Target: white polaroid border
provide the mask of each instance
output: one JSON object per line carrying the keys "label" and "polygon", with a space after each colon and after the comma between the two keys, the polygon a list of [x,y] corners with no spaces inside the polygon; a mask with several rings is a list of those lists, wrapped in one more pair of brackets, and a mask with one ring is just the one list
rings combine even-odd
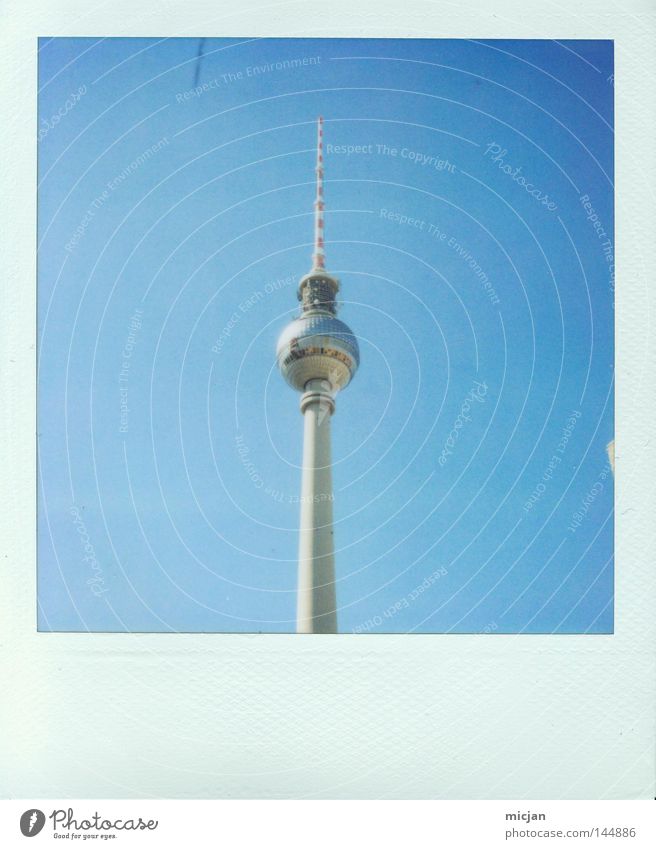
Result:
{"label": "white polaroid border", "polygon": [[[2,388],[2,585],[3,733],[0,795],[18,798],[542,798],[652,798],[655,772],[654,476],[656,462],[652,276],[645,264],[654,244],[655,18],[651,0],[583,0],[530,6],[523,0],[436,2],[384,0],[301,2],[165,0],[155,3],[12,0],[4,5],[1,106],[3,114],[2,257],[0,324]],[[617,301],[616,554],[615,634],[602,636],[404,635],[99,635],[37,633],[35,618],[35,329],[36,77],[37,36],[275,36],[543,38],[599,38],[615,40]]]}

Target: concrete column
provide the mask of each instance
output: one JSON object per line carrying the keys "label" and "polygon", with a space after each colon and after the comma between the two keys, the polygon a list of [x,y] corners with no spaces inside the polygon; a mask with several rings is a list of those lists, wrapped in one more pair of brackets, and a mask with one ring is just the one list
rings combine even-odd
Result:
{"label": "concrete column", "polygon": [[297,633],[337,633],[335,578],[330,424],[335,403],[327,380],[310,380],[306,386],[306,390],[301,399],[301,408],[304,418],[304,431],[299,546],[299,568],[297,618]]}

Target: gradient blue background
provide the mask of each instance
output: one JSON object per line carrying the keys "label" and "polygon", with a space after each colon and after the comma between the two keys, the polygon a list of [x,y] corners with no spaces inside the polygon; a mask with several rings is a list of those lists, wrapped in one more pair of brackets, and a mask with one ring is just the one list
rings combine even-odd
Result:
{"label": "gradient blue background", "polygon": [[[611,632],[613,627],[613,484],[607,468],[606,444],[613,438],[613,293],[603,250],[579,200],[587,193],[608,234],[613,226],[613,57],[612,42],[356,40],[205,40],[198,82],[212,87],[192,97],[199,39],[42,39],[39,61],[39,173],[39,629],[43,630],[294,631],[297,535],[302,423],[297,397],[274,368],[275,340],[296,309],[296,281],[310,265],[316,115],[324,115],[327,145],[373,145],[373,154],[326,154],[327,266],[342,280],[342,316],[361,339],[362,365],[354,382],[337,400],[333,434],[339,624],[343,632]],[[121,432],[119,380],[131,317],[144,311],[128,373],[128,432]],[[475,379],[488,385],[443,467],[437,460]],[[550,212],[484,154],[491,142],[508,151],[504,159],[558,204]],[[543,478],[572,410],[582,412],[559,465],[529,514],[522,507]],[[82,515],[102,580],[102,594],[94,594],[71,507]],[[104,198],[73,250],[65,249],[88,208],[126,168],[130,174]],[[494,304],[467,263],[447,243],[451,237],[466,248],[489,278],[499,300]],[[248,68],[302,57],[320,57],[315,64],[249,75]],[[399,155],[402,148],[446,160],[456,168],[439,171]],[[46,123],[82,84],[87,91],[54,127]],[[423,230],[381,217],[381,208],[426,222]],[[574,534],[567,526],[594,487],[597,492]],[[397,157],[376,153],[378,143],[399,149]],[[429,223],[448,235],[442,243],[427,231]]]}

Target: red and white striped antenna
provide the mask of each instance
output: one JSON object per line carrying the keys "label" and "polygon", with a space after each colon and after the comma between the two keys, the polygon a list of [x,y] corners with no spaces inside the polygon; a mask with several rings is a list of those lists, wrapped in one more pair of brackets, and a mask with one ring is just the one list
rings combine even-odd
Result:
{"label": "red and white striped antenna", "polygon": [[324,237],[324,209],[323,186],[323,119],[320,115],[318,120],[316,179],[316,196],[314,205],[315,219],[314,247],[313,260],[313,270],[325,270]]}

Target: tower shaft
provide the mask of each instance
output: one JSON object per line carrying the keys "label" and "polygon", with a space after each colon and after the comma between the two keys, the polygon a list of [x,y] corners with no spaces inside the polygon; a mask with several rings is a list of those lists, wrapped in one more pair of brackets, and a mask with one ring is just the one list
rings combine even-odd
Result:
{"label": "tower shaft", "polygon": [[331,464],[331,419],[334,403],[328,382],[324,380],[310,380],[306,386],[306,390],[301,399],[301,408],[304,418],[304,431],[300,521],[297,614],[297,633],[337,633],[333,520],[333,498]]}

